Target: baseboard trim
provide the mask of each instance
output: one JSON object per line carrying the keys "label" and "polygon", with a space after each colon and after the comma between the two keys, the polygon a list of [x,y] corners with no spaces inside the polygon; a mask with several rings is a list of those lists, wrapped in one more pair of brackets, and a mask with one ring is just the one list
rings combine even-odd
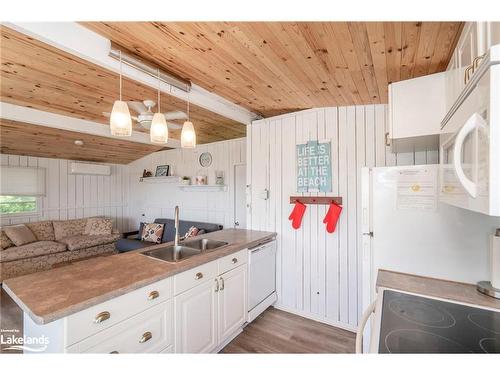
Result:
{"label": "baseboard trim", "polygon": [[243,327],[238,328],[233,334],[221,343],[212,353],[218,353],[226,346],[232,341],[241,333],[243,332]]}
{"label": "baseboard trim", "polygon": [[313,314],[309,314],[299,310],[294,309],[281,305],[278,303],[273,306],[277,309],[297,315],[309,319],[332,326],[352,332],[357,333],[357,327],[351,325],[336,321],[329,320],[318,316]]}
{"label": "baseboard trim", "polygon": [[252,322],[255,318],[261,314],[270,306],[274,304],[277,300],[277,294],[278,293],[274,292],[271,294],[265,299],[251,310],[248,312],[248,316],[247,323],[248,323]]}

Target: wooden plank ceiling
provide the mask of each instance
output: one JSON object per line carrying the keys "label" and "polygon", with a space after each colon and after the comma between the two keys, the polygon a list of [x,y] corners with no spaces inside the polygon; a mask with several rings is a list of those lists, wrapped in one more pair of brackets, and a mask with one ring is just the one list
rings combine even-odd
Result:
{"label": "wooden plank ceiling", "polygon": [[[128,141],[124,139],[101,137],[81,133],[8,120],[0,119],[0,153],[8,154],[79,160],[121,164],[125,164],[159,150],[167,149],[163,147]],[[80,140],[84,142],[83,146],[74,145],[74,140]]]}
{"label": "wooden plank ceiling", "polygon": [[[101,112],[110,112],[114,101],[118,98],[119,83],[118,74],[8,28],[2,26],[0,50],[1,62],[0,90],[1,100],[5,102],[69,116],[109,125],[109,120]],[[195,127],[199,144],[246,136],[245,126],[195,105],[190,105],[190,116]],[[145,99],[157,100],[156,90],[132,80],[123,79],[123,99],[141,101]],[[162,112],[177,110],[186,111],[186,102],[171,96],[163,94],[161,104]],[[171,131],[172,138],[180,139],[180,130]],[[138,126],[134,130],[149,132]],[[173,121],[182,124],[183,120]]]}
{"label": "wooden plank ceiling", "polygon": [[164,68],[257,113],[270,116],[313,107],[364,104],[387,103],[387,88],[389,83],[442,71],[446,68],[463,26],[461,22],[212,22],[178,22],[174,23],[152,22],[85,22],[83,25],[127,48],[142,57],[156,61]]}

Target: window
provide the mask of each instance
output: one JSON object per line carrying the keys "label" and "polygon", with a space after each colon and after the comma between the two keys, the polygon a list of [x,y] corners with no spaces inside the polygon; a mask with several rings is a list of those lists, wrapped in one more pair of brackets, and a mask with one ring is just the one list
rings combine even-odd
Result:
{"label": "window", "polygon": [[33,196],[10,196],[2,195],[0,198],[0,212],[2,215],[9,214],[17,214],[36,213],[38,210],[38,201],[37,197]]}

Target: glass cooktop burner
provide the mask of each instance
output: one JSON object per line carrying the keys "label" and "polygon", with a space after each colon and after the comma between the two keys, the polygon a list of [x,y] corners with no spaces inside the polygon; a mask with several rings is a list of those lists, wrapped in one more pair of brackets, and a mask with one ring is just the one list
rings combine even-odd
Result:
{"label": "glass cooktop burner", "polygon": [[379,343],[379,353],[500,353],[500,312],[477,308],[464,305],[427,298],[389,290],[384,290]]}

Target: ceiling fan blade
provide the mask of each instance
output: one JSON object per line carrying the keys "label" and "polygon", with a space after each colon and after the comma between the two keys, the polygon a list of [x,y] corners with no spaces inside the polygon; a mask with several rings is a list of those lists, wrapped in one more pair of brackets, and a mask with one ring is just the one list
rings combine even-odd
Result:
{"label": "ceiling fan blade", "polygon": [[132,101],[127,101],[128,106],[134,111],[140,114],[146,112],[147,112],[147,108],[142,102]]}
{"label": "ceiling fan blade", "polygon": [[167,121],[167,127],[172,130],[177,130],[182,128],[182,125],[180,125],[170,122]]}
{"label": "ceiling fan blade", "polygon": [[171,111],[169,112],[165,112],[164,115],[167,121],[168,120],[174,120],[183,119],[187,119],[187,116],[185,112],[181,111]]}

